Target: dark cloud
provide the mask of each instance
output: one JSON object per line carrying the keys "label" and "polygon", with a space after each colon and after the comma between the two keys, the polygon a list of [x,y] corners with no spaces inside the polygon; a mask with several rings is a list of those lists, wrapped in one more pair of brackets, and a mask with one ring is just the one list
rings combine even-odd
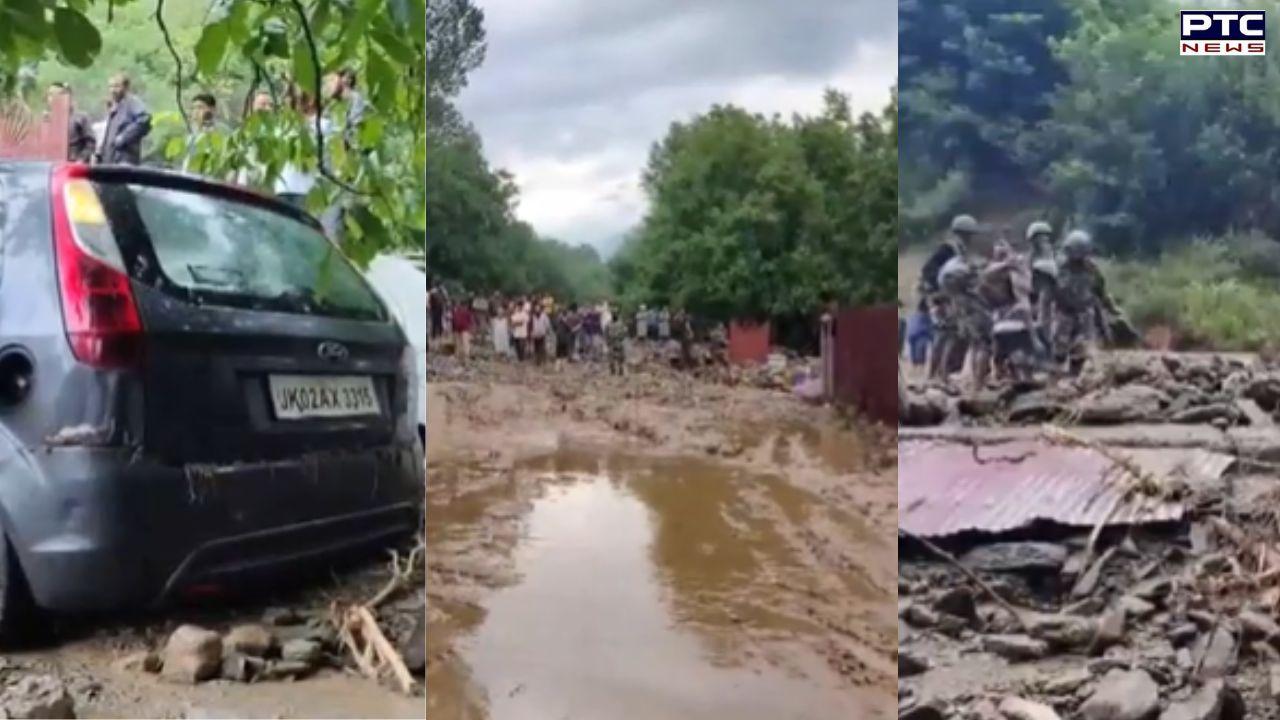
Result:
{"label": "dark cloud", "polygon": [[460,100],[464,114],[479,128],[492,161],[515,172],[525,194],[520,213],[543,232],[570,240],[605,244],[635,222],[644,210],[637,179],[648,150],[672,121],[687,119],[717,102],[733,102],[763,113],[809,111],[817,107],[824,87],[833,85],[854,93],[856,102],[866,108],[881,106],[896,75],[896,2],[863,0],[477,0],[485,11],[489,40],[488,58]]}

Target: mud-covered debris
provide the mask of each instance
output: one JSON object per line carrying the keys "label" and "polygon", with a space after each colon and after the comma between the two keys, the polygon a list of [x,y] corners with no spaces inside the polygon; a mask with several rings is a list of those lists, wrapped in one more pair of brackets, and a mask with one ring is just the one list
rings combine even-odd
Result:
{"label": "mud-covered debris", "polygon": [[1237,659],[1236,640],[1230,631],[1220,626],[1208,633],[1199,637],[1194,646],[1192,653],[1199,670],[1199,677],[1209,679],[1225,677],[1234,671]]}
{"label": "mud-covered debris", "polygon": [[1090,618],[1063,614],[1037,614],[1026,618],[1029,632],[1032,636],[1047,642],[1053,647],[1065,649],[1081,648],[1090,644],[1096,636],[1098,623]]}
{"label": "mud-covered debris", "polygon": [[973,592],[968,586],[959,586],[946,591],[935,600],[933,606],[935,610],[971,622],[977,618],[977,609],[976,600]]}
{"label": "mud-covered debris", "polygon": [[1116,669],[1106,674],[1099,683],[1097,689],[1081,706],[1080,711],[1085,720],[1144,720],[1154,714],[1158,707],[1159,699],[1159,688],[1149,674],[1142,670],[1122,670]]}
{"label": "mud-covered debris", "polygon": [[125,656],[113,662],[115,669],[132,672],[160,673],[162,662],[160,655],[153,651],[140,651]]}
{"label": "mud-covered debris", "polygon": [[1209,681],[1197,690],[1187,699],[1171,703],[1160,716],[1160,720],[1217,720],[1221,717],[1225,696],[1225,684],[1221,679]]}
{"label": "mud-covered debris", "polygon": [[946,720],[950,717],[945,703],[937,699],[929,700],[915,703],[906,707],[900,707],[898,720]]}
{"label": "mud-covered debris", "polygon": [[1103,614],[1096,624],[1096,630],[1094,636],[1089,645],[1090,654],[1098,655],[1115,645],[1124,643],[1126,636],[1126,611],[1120,607],[1114,607]]}
{"label": "mud-covered debris", "polygon": [[1060,673],[1044,680],[1040,689],[1046,694],[1060,696],[1070,695],[1076,692],[1086,684],[1092,680],[1093,676],[1087,669],[1079,668]]}
{"label": "mud-covered debris", "polygon": [[1170,402],[1170,398],[1161,390],[1143,385],[1127,385],[1121,387],[1104,389],[1080,398],[1072,408],[1080,423],[1095,425],[1109,425],[1143,421],[1153,421],[1159,418],[1163,410]]}
{"label": "mud-covered debris", "polygon": [[258,657],[251,657],[234,651],[224,654],[222,661],[221,678],[239,682],[249,682],[257,676],[266,665],[266,661]]}
{"label": "mud-covered debris", "polygon": [[1269,667],[1268,672],[1268,678],[1269,682],[1268,687],[1269,697],[1274,700],[1280,701],[1280,663],[1273,662]]}
{"label": "mud-covered debris", "polygon": [[1238,617],[1244,639],[1248,640],[1259,639],[1270,641],[1280,636],[1280,627],[1271,616],[1257,611],[1242,611]]}
{"label": "mud-covered debris", "polygon": [[1140,621],[1148,619],[1156,612],[1156,608],[1153,604],[1133,595],[1126,595],[1121,597],[1117,604],[1125,613],[1127,619]]}
{"label": "mud-covered debris", "polygon": [[425,608],[418,615],[418,619],[413,630],[401,650],[407,670],[416,675],[421,675],[425,670],[425,654],[426,650],[425,635],[425,625],[426,621]]}
{"label": "mud-covered debris", "polygon": [[1059,720],[1059,716],[1056,711],[1046,705],[1016,697],[1010,696],[1002,700],[998,709],[1000,714],[1009,720]]}
{"label": "mud-covered debris", "polygon": [[1030,571],[1059,572],[1068,557],[1068,551],[1063,546],[1045,542],[1011,542],[985,545],[972,549],[960,558],[961,563],[972,569],[987,572],[1025,572]]}
{"label": "mud-covered debris", "polygon": [[222,656],[222,640],[218,633],[190,624],[181,626],[172,633],[164,649],[162,675],[167,679],[178,682],[195,683],[215,677],[220,672]]}
{"label": "mud-covered debris", "polygon": [[1045,657],[1049,652],[1049,646],[1045,641],[1032,638],[1025,635],[987,635],[982,638],[982,649],[995,654],[1012,662],[1018,662],[1034,660]]}
{"label": "mud-covered debris", "polygon": [[910,603],[900,611],[900,618],[909,625],[919,628],[926,629],[934,627],[939,623],[939,617],[936,612],[929,608],[919,604]]}
{"label": "mud-covered debris", "polygon": [[290,660],[278,660],[267,663],[260,673],[259,678],[266,680],[288,680],[297,679],[307,676],[315,669],[313,665],[305,662]]}
{"label": "mud-covered debris", "polygon": [[286,642],[281,646],[281,658],[286,661],[293,661],[305,663],[314,666],[323,661],[324,657],[323,649],[320,643],[310,639],[299,639]]}
{"label": "mud-covered debris", "polygon": [[258,624],[243,624],[233,628],[224,636],[223,641],[224,652],[240,654],[253,657],[265,657],[271,650],[275,644],[275,639],[268,627]]}
{"label": "mud-covered debris", "polygon": [[930,666],[928,659],[918,654],[906,649],[900,649],[898,653],[898,671],[899,677],[908,677],[927,672]]}
{"label": "mud-covered debris", "polygon": [[38,719],[64,720],[76,718],[74,702],[70,693],[64,683],[56,676],[45,674],[23,676],[8,684],[0,695],[0,705],[3,709],[6,717],[17,720]]}

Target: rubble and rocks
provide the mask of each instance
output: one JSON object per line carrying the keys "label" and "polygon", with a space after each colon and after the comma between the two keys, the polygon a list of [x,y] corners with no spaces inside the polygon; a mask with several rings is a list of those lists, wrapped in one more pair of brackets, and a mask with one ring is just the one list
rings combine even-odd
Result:
{"label": "rubble and rocks", "polygon": [[1150,675],[1142,670],[1124,670],[1116,669],[1106,674],[1090,697],[1081,706],[1081,713],[1086,720],[1145,720],[1156,712],[1159,702],[1159,688]]}
{"label": "rubble and rocks", "polygon": [[960,561],[967,567],[974,570],[990,572],[1037,571],[1057,573],[1067,561],[1068,550],[1060,545],[1042,542],[1019,542],[1017,543],[999,543],[979,546],[961,556]]}
{"label": "rubble and rocks", "polygon": [[1035,639],[1025,635],[989,635],[982,638],[982,645],[983,649],[1014,662],[1033,660],[1045,657],[1049,652],[1049,645],[1044,641]]}
{"label": "rubble and rocks", "polygon": [[170,635],[163,652],[162,676],[173,681],[185,683],[195,683],[215,677],[220,672],[223,652],[222,638],[218,633],[193,625],[182,625]]}
{"label": "rubble and rocks", "polygon": [[275,638],[267,627],[257,624],[244,624],[233,628],[223,637],[223,647],[225,652],[260,658],[265,656],[271,651],[275,644]]}
{"label": "rubble and rocks", "polygon": [[5,717],[16,720],[35,719],[45,719],[62,720],[76,718],[74,701],[65,684],[57,677],[47,674],[31,674],[22,676],[5,686],[0,696],[0,708],[3,708]]}
{"label": "rubble and rocks", "polygon": [[1010,696],[1001,701],[997,711],[1007,720],[1059,720],[1059,715],[1049,706],[1039,703]]}
{"label": "rubble and rocks", "polygon": [[905,394],[911,412],[904,414],[903,425],[925,426],[954,421],[1008,425],[1037,424],[1064,418],[1081,425],[1113,425],[1136,423],[1271,426],[1280,414],[1280,366],[1219,355],[1194,356],[1147,353],[1134,354],[1116,353],[1097,357],[1078,378],[1042,379],[1036,382],[1003,387],[995,391],[908,385]]}

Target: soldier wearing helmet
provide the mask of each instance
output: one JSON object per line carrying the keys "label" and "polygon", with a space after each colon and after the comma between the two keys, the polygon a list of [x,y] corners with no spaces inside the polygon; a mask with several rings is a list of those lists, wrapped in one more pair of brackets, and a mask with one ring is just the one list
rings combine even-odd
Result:
{"label": "soldier wearing helmet", "polygon": [[979,280],[981,275],[968,261],[956,256],[946,264],[940,274],[940,283],[947,298],[954,325],[952,340],[947,352],[956,354],[946,357],[948,369],[953,361],[963,362],[964,355],[968,354],[976,390],[984,387],[991,364],[993,319],[991,306],[980,291]]}
{"label": "soldier wearing helmet", "polygon": [[1033,322],[1036,327],[1036,336],[1043,350],[1050,344],[1049,317],[1040,315],[1040,308],[1044,298],[1056,282],[1057,264],[1054,254],[1053,227],[1046,221],[1035,221],[1028,225],[1025,236],[1031,255],[1031,276],[1030,301]]}
{"label": "soldier wearing helmet", "polygon": [[1092,258],[1093,247],[1090,235],[1081,229],[1069,233],[1062,245],[1063,261],[1059,267],[1055,285],[1042,299],[1040,317],[1051,319],[1052,326],[1051,333],[1054,358],[1057,363],[1066,365],[1072,375],[1076,375],[1096,346],[1101,310],[1113,315],[1119,315],[1120,311],[1107,291],[1103,274]]}
{"label": "soldier wearing helmet", "polygon": [[957,348],[956,321],[949,304],[949,296],[941,286],[941,273],[945,266],[954,259],[967,260],[971,242],[978,231],[977,221],[970,215],[959,215],[952,220],[948,237],[932,254],[923,267],[918,288],[921,310],[927,310],[931,317],[935,332],[935,343],[929,359],[929,375],[931,379],[944,379],[949,374],[952,358],[963,357],[964,348]]}

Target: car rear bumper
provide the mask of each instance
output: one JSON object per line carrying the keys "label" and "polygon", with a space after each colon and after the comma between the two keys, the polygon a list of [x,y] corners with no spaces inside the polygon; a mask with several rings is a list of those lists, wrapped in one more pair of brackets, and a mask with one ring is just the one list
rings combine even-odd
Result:
{"label": "car rear bumper", "polygon": [[284,460],[223,466],[168,466],[137,460],[118,450],[81,448],[57,449],[39,458],[43,481],[17,505],[6,503],[11,535],[37,604],[53,611],[79,612],[116,609],[162,602],[185,592],[213,586],[228,589],[290,569],[326,564],[357,552],[389,546],[410,536],[420,527],[423,485],[421,453],[411,443],[362,451],[317,453]]}

